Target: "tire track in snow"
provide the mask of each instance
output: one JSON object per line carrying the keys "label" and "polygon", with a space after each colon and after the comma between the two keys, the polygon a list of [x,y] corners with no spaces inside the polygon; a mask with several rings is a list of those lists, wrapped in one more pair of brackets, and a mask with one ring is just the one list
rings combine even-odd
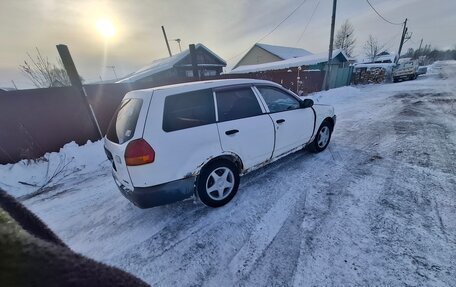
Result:
{"label": "tire track in snow", "polygon": [[348,241],[337,229],[345,233],[355,232],[352,230],[343,229],[346,220],[351,223],[352,218],[345,218],[338,215],[346,216],[345,208],[349,208],[354,196],[351,192],[351,186],[356,186],[358,182],[362,182],[365,176],[369,175],[372,166],[369,162],[372,152],[367,153],[365,152],[354,150],[352,154],[351,161],[340,166],[336,169],[331,171],[331,178],[321,183],[312,192],[307,195],[307,207],[306,212],[301,224],[301,242],[299,250],[299,257],[293,278],[289,279],[293,286],[311,286],[318,285],[322,277],[326,278],[325,282],[331,282],[334,286],[338,285],[332,281],[338,271],[331,268],[324,270],[319,270],[319,267],[323,261],[331,265],[340,260],[340,255],[342,246],[340,240]]}
{"label": "tire track in snow", "polygon": [[295,190],[289,189],[284,196],[281,197],[278,201],[262,218],[260,223],[256,225],[248,241],[235,256],[231,261],[229,265],[230,270],[237,277],[243,277],[249,274],[257,261],[268,246],[277,235],[277,234],[292,211],[297,203]]}
{"label": "tire track in snow", "polygon": [[[280,191],[286,184],[286,178],[279,176],[281,173],[292,174],[299,164],[312,164],[315,159],[302,152],[298,152],[282,159],[258,171],[248,175],[240,187],[241,193],[237,195],[231,204],[219,209],[207,209],[200,205],[201,211],[191,215],[189,210],[184,211],[185,216],[180,216],[169,225],[149,239],[134,246],[130,247],[130,252],[114,259],[111,264],[122,261],[121,267],[129,270],[131,266],[144,265],[140,262],[148,262],[145,266],[135,271],[140,277],[155,284],[179,284],[171,279],[164,279],[176,272],[186,273],[187,280],[186,285],[194,285],[198,286],[204,284],[216,274],[222,274],[221,265],[217,264],[215,268],[210,265],[216,258],[235,257],[233,251],[238,250],[238,245],[246,240],[246,237],[262,217],[283,195]],[[168,265],[173,266],[177,259],[181,262],[179,270],[164,267]],[[158,281],[149,274],[155,274],[161,272],[162,281]],[[229,276],[222,279],[219,275],[218,280],[225,280],[229,285],[232,280]],[[149,254],[151,249],[155,252],[147,258],[142,254]],[[273,184],[277,184],[281,188],[276,188]],[[229,238],[225,244],[222,243]],[[239,227],[234,229],[234,225]],[[230,262],[226,261],[226,266]],[[196,207],[188,206],[193,209]]]}

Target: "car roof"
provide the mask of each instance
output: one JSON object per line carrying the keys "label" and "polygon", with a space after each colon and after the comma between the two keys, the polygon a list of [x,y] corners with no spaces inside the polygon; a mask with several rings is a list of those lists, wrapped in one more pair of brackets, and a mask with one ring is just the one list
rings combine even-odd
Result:
{"label": "car roof", "polygon": [[171,85],[162,86],[146,89],[132,91],[127,93],[126,98],[135,97],[145,97],[153,95],[161,95],[166,96],[171,94],[175,94],[187,92],[204,89],[209,89],[221,87],[230,86],[252,84],[266,84],[276,86],[281,86],[276,83],[270,81],[253,79],[224,79],[220,80],[214,80],[191,82],[183,83]]}

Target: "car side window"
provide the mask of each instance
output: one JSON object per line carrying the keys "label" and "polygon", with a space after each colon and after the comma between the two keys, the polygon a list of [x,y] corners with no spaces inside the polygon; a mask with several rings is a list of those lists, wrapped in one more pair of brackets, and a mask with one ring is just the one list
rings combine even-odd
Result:
{"label": "car side window", "polygon": [[278,89],[271,87],[262,87],[258,87],[258,88],[269,109],[272,113],[276,112],[280,112],[289,110],[298,109],[300,106],[299,101],[290,95]]}
{"label": "car side window", "polygon": [[226,121],[250,117],[255,116],[262,114],[262,111],[259,103],[253,91],[249,86],[244,88],[239,88],[220,91],[216,91],[216,96],[218,116],[219,121]]}
{"label": "car side window", "polygon": [[167,96],[165,99],[163,121],[163,131],[169,132],[194,127],[208,124],[215,123],[215,109],[212,90],[210,89],[209,89]]}

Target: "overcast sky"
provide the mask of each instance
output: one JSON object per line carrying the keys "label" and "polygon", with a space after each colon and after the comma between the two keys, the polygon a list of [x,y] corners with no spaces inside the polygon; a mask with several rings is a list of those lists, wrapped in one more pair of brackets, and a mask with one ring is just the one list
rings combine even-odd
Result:
{"label": "overcast sky", "polygon": [[[169,39],[181,38],[184,50],[191,43],[202,43],[226,60],[230,66],[234,64],[248,48],[272,29],[303,1],[301,0],[242,0],[146,1],[24,0],[0,0],[0,87],[11,87],[13,79],[19,88],[31,88],[31,84],[19,71],[18,66],[26,57],[26,52],[33,52],[36,46],[53,61],[58,57],[55,44],[67,44],[81,76],[88,81],[114,78],[114,73],[105,66],[114,65],[119,76],[132,72],[158,58],[166,57],[168,53],[163,38],[160,26],[164,24]],[[441,49],[456,47],[456,0],[369,0],[374,6],[389,21],[402,22],[407,16],[409,29],[413,34],[412,38],[405,46],[405,50],[410,47],[418,48],[420,40],[424,37],[424,42]],[[265,43],[304,48],[314,53],[325,52],[328,48],[332,0],[307,0],[304,5],[275,31],[261,42]],[[389,24],[378,17],[364,0],[339,0],[336,18],[336,28],[347,19],[354,25],[357,42],[355,55],[362,55],[362,47],[369,34],[375,36],[393,52],[397,51],[402,27]],[[116,35],[106,41],[96,29],[96,21],[101,18],[110,19],[115,27]],[[301,40],[297,42],[318,3],[317,10]],[[179,52],[177,42],[170,42],[173,53]]]}

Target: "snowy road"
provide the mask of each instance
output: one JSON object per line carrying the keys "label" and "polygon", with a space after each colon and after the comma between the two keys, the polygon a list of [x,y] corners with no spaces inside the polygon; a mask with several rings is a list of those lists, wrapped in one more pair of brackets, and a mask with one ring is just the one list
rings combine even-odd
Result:
{"label": "snowy road", "polygon": [[289,286],[456,286],[456,62],[434,64],[431,70],[436,73],[409,82],[353,88],[347,87],[315,95],[320,102],[334,104],[338,120],[329,150],[317,155],[301,151],[242,178],[239,192],[230,204],[218,209],[212,209],[191,201],[145,210],[138,209],[121,196],[114,186],[107,162],[91,171],[81,170],[73,173],[47,193],[24,202],[56,231],[75,251],[128,271],[156,286]]}

